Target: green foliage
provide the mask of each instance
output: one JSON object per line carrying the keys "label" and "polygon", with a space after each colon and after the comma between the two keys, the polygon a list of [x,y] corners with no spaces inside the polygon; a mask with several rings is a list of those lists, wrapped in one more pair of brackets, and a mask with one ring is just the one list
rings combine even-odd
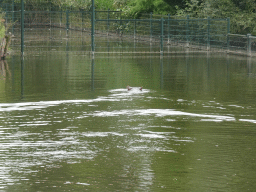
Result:
{"label": "green foliage", "polygon": [[176,10],[174,6],[169,6],[171,5],[166,2],[168,1],[162,0],[130,0],[128,4],[128,8],[131,15],[135,17],[139,17],[142,13],[149,13],[151,12],[155,14],[166,14],[170,13],[171,14],[175,14]]}
{"label": "green foliage", "polygon": [[0,24],[0,39],[2,39],[5,35],[5,28],[3,24]]}
{"label": "green foliage", "polygon": [[245,34],[250,33],[256,36],[256,2],[253,0],[213,0],[187,0],[186,7],[187,8],[181,9],[177,12],[177,15],[182,16],[190,15],[192,17],[196,17],[205,18],[209,17],[214,18],[230,18],[231,24],[231,33]]}
{"label": "green foliage", "polygon": [[60,1],[56,0],[52,0],[52,2],[51,3],[56,6],[58,6],[64,8],[62,7],[66,8],[64,7],[68,8],[72,7],[77,8],[75,7],[84,8],[88,8],[90,4],[90,1],[88,0],[75,0],[77,1],[63,0]]}

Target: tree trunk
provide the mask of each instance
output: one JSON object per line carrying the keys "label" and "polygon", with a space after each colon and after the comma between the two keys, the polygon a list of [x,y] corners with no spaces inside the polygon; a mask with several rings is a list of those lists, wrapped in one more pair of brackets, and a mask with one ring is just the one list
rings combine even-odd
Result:
{"label": "tree trunk", "polygon": [[7,52],[9,44],[10,44],[10,36],[7,36],[7,34],[4,38],[0,39],[0,59],[3,59],[7,56],[8,52]]}

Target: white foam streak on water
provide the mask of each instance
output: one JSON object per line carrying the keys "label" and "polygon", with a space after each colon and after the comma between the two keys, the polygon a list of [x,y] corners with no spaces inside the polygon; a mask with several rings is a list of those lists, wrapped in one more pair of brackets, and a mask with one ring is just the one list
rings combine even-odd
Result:
{"label": "white foam streak on water", "polygon": [[45,101],[33,102],[15,103],[8,103],[0,104],[0,112],[20,111],[29,110],[37,110],[42,109],[53,106],[57,106],[63,104],[73,104],[90,103],[94,102],[111,101],[121,101],[118,99],[111,98],[105,97],[100,97],[95,99],[81,100],[68,100],[50,101]]}
{"label": "white foam streak on water", "polygon": [[252,123],[256,123],[256,120],[250,119],[239,119],[239,121],[248,122]]}
{"label": "white foam streak on water", "polygon": [[82,183],[78,182],[75,184],[82,185],[91,185],[87,183]]}
{"label": "white foam streak on water", "polygon": [[[133,96],[138,95],[144,94],[149,92],[149,90],[145,90],[141,91],[135,89],[131,91],[127,91],[126,89],[116,89],[114,90],[110,90],[110,92],[115,94],[113,94],[107,97],[103,97],[99,96],[99,97],[95,99],[75,100],[67,100],[47,101],[32,102],[12,103],[4,103],[0,104],[0,112],[2,112],[9,111],[7,112],[14,111],[33,110],[37,110],[42,109],[53,106],[57,106],[63,104],[75,104],[99,102],[108,101],[112,102],[119,101],[122,99]],[[120,93],[115,93],[118,92]]]}
{"label": "white foam streak on water", "polygon": [[167,137],[157,134],[136,134],[136,135],[147,138],[157,138],[164,139]]}
{"label": "white foam streak on water", "polygon": [[[174,109],[141,109],[137,110],[130,110],[108,111],[95,111],[94,113],[82,115],[76,118],[82,118],[90,116],[105,117],[118,116],[122,115],[133,116],[138,116],[155,115],[156,117],[173,116],[185,116],[202,118],[201,121],[213,121],[217,122],[226,121],[233,121],[237,120],[234,117],[225,115],[198,114],[173,110]],[[120,99],[108,97],[100,97],[95,99],[81,100],[71,100],[51,101],[29,102],[22,103],[18,103],[0,104],[0,112],[22,111],[23,110],[37,110],[53,106],[57,106],[63,104],[77,104],[97,102],[108,101],[120,101]],[[36,121],[34,122],[28,122],[24,124],[20,124],[19,126],[33,126],[46,125],[51,122],[45,121]],[[122,93],[119,95],[127,97],[127,93]],[[254,120],[246,121],[254,123]],[[241,122],[246,120],[240,119]],[[135,92],[137,94],[141,94],[139,93]]]}
{"label": "white foam streak on water", "polygon": [[[142,115],[140,116],[154,115],[158,117],[171,116],[186,116],[203,118],[211,118],[210,120],[211,122],[213,118],[214,119],[217,121],[235,121],[235,119],[234,117],[218,115],[199,114],[186,112],[178,111],[171,109],[143,109],[141,110],[129,110],[111,111],[112,112],[106,111],[98,112],[91,114],[86,114],[88,115],[102,117],[106,117],[124,115],[131,116],[135,116]],[[206,122],[207,119],[205,119]]]}
{"label": "white foam streak on water", "polygon": [[[138,97],[144,97],[144,94],[148,93],[151,91],[144,88],[141,92],[138,87],[134,87],[131,91],[127,91],[127,89],[117,89],[109,90],[110,94],[109,96],[103,97],[99,96],[99,97],[95,99],[73,100],[46,101],[34,102],[12,103],[8,103],[0,104],[0,112],[22,111],[27,110],[38,110],[46,108],[53,106],[57,106],[63,104],[79,104],[88,103],[91,107],[91,103],[108,101],[109,102],[118,102],[118,101],[130,99]],[[237,120],[234,117],[226,115],[199,114],[195,113],[184,112],[171,109],[140,109],[138,110],[131,110],[109,111],[94,111],[94,113],[82,115],[76,118],[84,118],[89,116],[106,117],[125,115],[131,116],[146,115],[155,115],[156,117],[175,116],[182,116],[195,117],[202,118],[201,121],[211,121],[215,122],[228,121],[233,121]],[[31,126],[46,125],[50,122],[34,122],[32,123],[26,123],[18,126]],[[254,123],[254,120],[245,120],[248,122]],[[178,99],[179,102],[183,102],[186,100]],[[228,105],[230,106],[241,107],[234,105]],[[241,119],[239,121],[246,121],[242,119]]]}

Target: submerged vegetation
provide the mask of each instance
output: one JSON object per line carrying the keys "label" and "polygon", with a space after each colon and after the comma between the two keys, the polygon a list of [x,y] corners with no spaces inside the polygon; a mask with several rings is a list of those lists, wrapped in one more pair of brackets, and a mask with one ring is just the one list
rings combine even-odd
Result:
{"label": "submerged vegetation", "polygon": [[[164,15],[168,14],[180,16],[185,16],[189,15],[190,17],[203,18],[211,17],[212,18],[230,18],[231,24],[231,33],[245,34],[250,33],[253,35],[256,35],[256,0],[184,0],[107,0],[94,0],[95,4],[96,10],[122,10],[122,11],[126,17],[134,18],[138,18],[144,13],[149,13],[160,14]],[[90,10],[91,6],[92,0],[24,0],[26,6],[26,10],[40,10],[44,9],[51,10],[59,9]],[[10,3],[14,2],[20,5],[20,0],[0,0],[0,2],[12,4]]]}

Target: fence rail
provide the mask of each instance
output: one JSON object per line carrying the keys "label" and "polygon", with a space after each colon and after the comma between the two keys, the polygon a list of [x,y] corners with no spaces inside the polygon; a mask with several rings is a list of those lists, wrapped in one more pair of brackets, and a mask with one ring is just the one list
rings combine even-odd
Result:
{"label": "fence rail", "polygon": [[[133,19],[125,18],[121,11],[95,11],[95,17],[93,20],[91,11],[78,10],[30,11],[24,11],[24,17],[22,18],[21,11],[13,11],[5,11],[5,25],[9,33],[13,35],[11,46],[13,51],[19,51],[22,45],[25,52],[36,51],[79,51],[92,52],[92,48],[97,53],[157,53],[166,54],[183,50],[186,48],[193,50],[202,51],[211,50],[250,56],[256,56],[256,48],[255,37],[250,35],[242,35],[230,34],[230,23],[229,18],[225,19],[215,19],[209,18],[205,19],[191,18],[188,16],[184,18],[180,18],[169,15],[163,16],[161,15],[147,14],[142,15],[140,19]],[[25,26],[22,31],[22,24]],[[94,24],[94,31],[91,30]]]}

